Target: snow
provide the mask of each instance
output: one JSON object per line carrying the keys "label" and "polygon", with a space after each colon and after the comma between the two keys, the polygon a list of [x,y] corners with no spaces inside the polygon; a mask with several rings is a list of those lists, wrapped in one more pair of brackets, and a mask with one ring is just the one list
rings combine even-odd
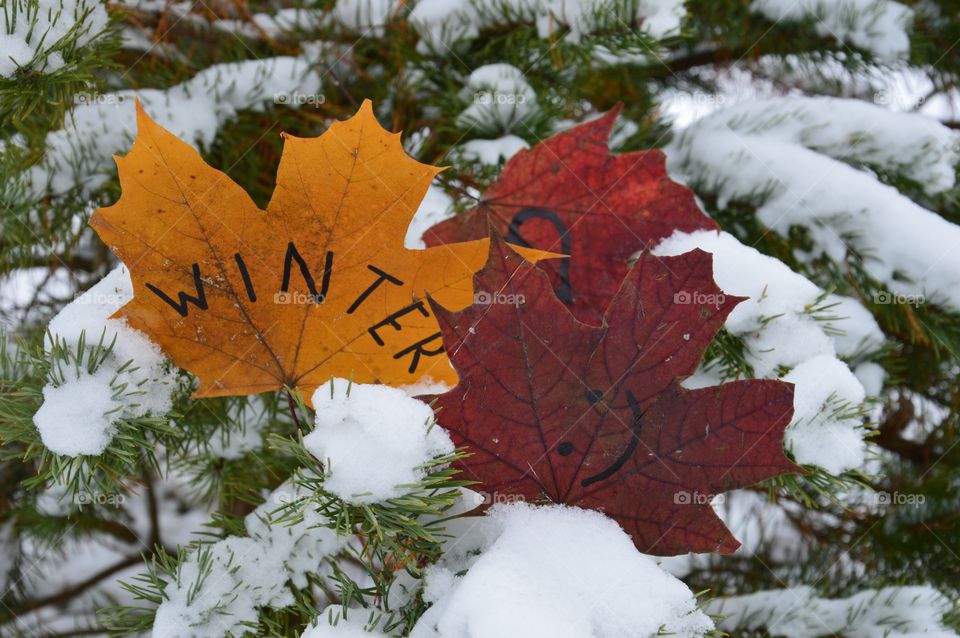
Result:
{"label": "snow", "polygon": [[34,6],[20,0],[13,0],[0,14],[0,77],[13,77],[20,67],[35,72],[52,73],[64,67],[65,61],[58,47],[62,40],[76,42],[78,48],[88,46],[103,34],[108,24],[108,17],[105,4],[96,0],[37,0]]}
{"label": "snow", "polygon": [[367,620],[370,614],[367,610],[359,609],[349,609],[345,612],[342,605],[330,605],[320,614],[314,625],[310,626],[302,633],[300,638],[386,638],[387,634],[377,631],[367,631]]}
{"label": "snow", "polygon": [[876,352],[884,345],[885,336],[871,313],[859,300],[830,293],[826,299],[826,304],[829,308],[826,313],[831,316],[830,322],[833,329],[832,340],[837,351],[842,357],[853,358],[861,354]]}
{"label": "snow", "polygon": [[806,227],[816,251],[810,254],[796,252],[798,259],[814,259],[822,253],[841,263],[851,251],[864,256],[864,267],[871,276],[911,302],[934,301],[960,310],[960,228],[847,162],[876,166],[926,184],[930,194],[944,191],[954,184],[954,167],[960,158],[960,134],[920,114],[895,112],[856,100],[799,97],[754,100],[715,112],[685,129],[667,148],[669,173],[679,179],[716,193],[721,207],[732,200],[759,201],[756,215],[765,226],[786,237],[793,225]]}
{"label": "snow", "polygon": [[903,638],[923,635],[932,638],[956,638],[957,634],[944,625],[942,616],[952,608],[950,600],[929,586],[888,587],[877,590],[864,590],[847,598],[829,599],[817,597],[810,587],[803,586],[780,590],[764,591],[712,601],[706,608],[709,614],[722,614],[727,617],[718,623],[718,628],[730,632],[765,627],[770,635],[794,638],[814,638],[827,635],[841,635],[847,638]]}
{"label": "snow", "polygon": [[57,483],[53,483],[36,495],[35,507],[38,512],[46,516],[55,517],[64,517],[69,515],[75,508],[74,500],[66,486]]}
{"label": "snow", "polygon": [[287,34],[315,29],[322,25],[324,16],[327,12],[319,10],[299,8],[282,8],[273,13],[254,13],[249,17],[249,21],[230,19],[220,19],[213,22],[214,28],[255,38],[262,34],[268,38],[275,39]]}
{"label": "snow", "polygon": [[[189,80],[165,90],[151,89],[126,90],[96,95],[73,108],[65,118],[64,128],[47,133],[44,159],[26,174],[29,191],[38,199],[46,194],[61,195],[75,188],[84,196],[94,194],[116,172],[112,156],[128,151],[135,134],[135,97],[139,97],[148,114],[156,121],[186,142],[200,148],[211,145],[220,127],[240,110],[259,109],[279,96],[311,96],[317,94],[322,86],[308,56],[271,58],[213,65],[197,73]],[[286,105],[295,106],[305,103],[298,99],[288,99]]]}
{"label": "snow", "polygon": [[112,370],[99,370],[91,376],[84,370],[72,377],[68,376],[64,384],[57,386],[47,385],[43,390],[43,404],[34,416],[34,422],[46,447],[54,453],[71,456],[88,455],[99,455],[107,448],[115,432],[113,421],[122,404],[114,398],[114,392],[111,386]]}
{"label": "snow", "polygon": [[62,300],[71,298],[75,294],[76,286],[74,274],[65,268],[57,268],[53,270],[48,266],[12,269],[0,276],[0,327],[10,332],[16,331],[19,324],[49,318],[38,309],[44,306],[55,307],[62,305]]}
{"label": "snow", "polygon": [[522,71],[516,67],[505,63],[496,63],[482,66],[472,71],[460,93],[460,97],[470,104],[460,113],[456,121],[458,126],[465,129],[508,131],[514,130],[519,124],[536,110],[536,94],[526,80]]}
{"label": "snow", "polygon": [[417,483],[426,475],[422,466],[436,457],[452,453],[454,448],[448,434],[434,423],[433,412],[430,406],[399,389],[375,384],[352,384],[342,379],[333,379],[329,384],[319,387],[313,395],[312,402],[316,412],[316,428],[303,438],[304,446],[326,466],[327,475],[323,488],[346,501],[355,504],[379,502],[400,496],[406,491],[405,487]]}
{"label": "snow", "polygon": [[[42,600],[81,585],[103,570],[127,558],[140,555],[149,541],[152,527],[148,511],[149,496],[143,486],[127,484],[135,492],[101,492],[93,483],[71,497],[72,489],[55,483],[38,495],[37,505],[46,516],[63,516],[76,513],[78,504],[97,503],[99,512],[109,520],[121,521],[136,538],[125,540],[100,532],[69,534],[69,528],[77,522],[75,518],[59,521],[49,520],[43,523],[68,532],[62,543],[52,550],[50,543],[28,534],[21,534],[9,545],[0,545],[0,566],[8,560],[30,569],[18,569],[16,586],[25,599]],[[5,630],[14,635],[43,636],[53,633],[73,634],[83,629],[98,626],[96,610],[102,608],[106,599],[117,605],[141,605],[130,592],[123,589],[119,581],[134,582],[145,567],[140,563],[132,565],[93,585],[69,601],[45,605],[33,611],[20,614]],[[166,548],[196,540],[195,533],[200,533],[210,521],[211,512],[208,506],[183,499],[182,495],[190,490],[186,477],[180,476],[176,486],[169,477],[177,472],[166,463],[163,452],[158,452],[159,470],[155,479],[153,492],[158,510],[162,543]],[[0,539],[5,527],[0,526]]]}
{"label": "snow", "polygon": [[[534,23],[541,38],[551,38],[563,24],[570,28],[563,38],[574,43],[579,42],[582,36],[591,30],[595,14],[609,12],[610,0],[419,0],[408,18],[426,43],[443,53],[450,50],[450,46],[460,39],[475,38],[482,28],[502,18],[504,9],[526,22]],[[683,0],[641,0],[635,4],[635,14],[621,19],[632,25],[639,24],[639,28],[655,38],[660,39],[677,32],[686,13]]]}
{"label": "snow", "polygon": [[82,335],[88,347],[97,344],[102,337],[104,345],[114,344],[111,353],[93,373],[65,366],[63,384],[49,384],[43,389],[44,402],[33,418],[45,447],[56,453],[70,456],[102,454],[115,434],[115,422],[119,417],[164,416],[170,409],[175,377],[160,349],[142,333],[129,327],[124,320],[111,318],[112,314],[133,297],[132,284],[126,267],[119,266],[91,288],[61,310],[49,323],[46,347],[49,352],[55,339],[73,349],[77,348]]}
{"label": "snow", "polygon": [[[697,231],[692,233],[676,232],[653,249],[656,255],[677,255],[699,248],[713,254],[714,279],[725,294],[746,297],[728,316],[724,327],[744,342],[746,357],[757,377],[778,378],[784,369],[792,369],[783,379],[795,383],[794,417],[786,432],[786,446],[800,463],[819,465],[834,474],[863,464],[865,449],[862,438],[865,433],[858,421],[834,412],[845,401],[855,406],[863,401],[865,393],[855,376],[837,356],[855,349],[879,348],[883,336],[869,312],[857,310],[858,301],[835,296],[827,299],[829,321],[819,320],[811,314],[811,308],[824,293],[820,288],[778,260],[743,244],[727,232]],[[692,379],[692,386],[712,381],[710,375]]]}
{"label": "snow", "polygon": [[848,43],[871,52],[880,59],[889,61],[908,57],[910,46],[907,30],[912,23],[913,11],[903,4],[889,0],[752,0],[751,9],[755,12],[760,13],[772,21],[815,19],[814,28],[821,36],[833,38],[842,43]]}
{"label": "snow", "polygon": [[501,160],[506,161],[521,150],[529,148],[529,144],[524,140],[514,135],[506,135],[496,139],[473,139],[456,148],[456,151],[460,153],[460,158],[467,162],[476,161],[480,163],[497,166]]}
{"label": "snow", "polygon": [[248,20],[220,19],[212,23],[214,27],[221,30],[254,38],[264,36],[271,39],[276,39],[286,35],[295,35],[299,31],[310,31],[326,26],[338,25],[362,32],[361,37],[374,37],[383,35],[383,28],[396,4],[395,0],[339,0],[330,10],[294,7],[281,8],[271,13],[253,13]]}
{"label": "snow", "polygon": [[262,429],[268,425],[270,414],[261,396],[252,396],[231,404],[227,410],[225,422],[214,424],[217,433],[205,442],[204,453],[228,460],[239,459],[249,452],[263,450],[263,438]]}
{"label": "snow", "polygon": [[430,185],[407,230],[404,242],[405,249],[424,249],[426,245],[422,238],[424,232],[434,225],[454,215],[452,198],[446,194],[442,188],[435,182]]}
{"label": "snow", "polygon": [[697,609],[696,599],[685,584],[661,570],[652,558],[639,553],[629,538],[616,523],[597,512],[562,506],[537,507],[522,503],[494,506],[484,518],[458,522],[472,527],[450,546],[439,563],[427,568],[424,600],[433,604],[412,629],[411,638],[500,638],[504,636],[523,636],[527,638],[620,638],[624,636],[653,636],[661,630],[681,636],[701,636],[713,627],[709,618]]}
{"label": "snow", "polygon": [[857,366],[853,371],[865,389],[867,396],[874,397],[879,397],[883,389],[883,385],[888,375],[882,366],[874,362],[864,362]]}
{"label": "snow", "polygon": [[365,31],[364,35],[383,35],[383,26],[393,11],[397,8],[396,0],[338,0],[332,8],[330,15],[335,22],[353,29]]}
{"label": "snow", "polygon": [[[788,499],[772,501],[768,492],[749,489],[731,490],[715,497],[710,501],[715,511],[733,535],[741,544],[733,556],[735,560],[758,556],[772,564],[795,564],[806,559],[811,543],[794,521],[801,520],[808,522],[816,519],[802,505]],[[729,565],[730,557],[714,554],[690,554],[657,558],[660,566],[677,577],[683,578],[695,571],[722,570]]]}
{"label": "snow", "polygon": [[865,456],[864,429],[852,427],[851,420],[835,412],[844,405],[858,406],[865,399],[866,393],[861,383],[845,364],[830,355],[818,355],[798,365],[785,376],[784,380],[795,384],[794,417],[786,438],[786,446],[794,455],[796,461],[802,464],[816,464],[833,474],[838,474],[847,469],[854,468],[863,463]]}
{"label": "snow", "polygon": [[[278,517],[271,514],[278,502],[293,503],[306,496],[301,489],[285,483],[263,504],[245,518],[248,537],[233,536],[203,546],[181,563],[178,578],[168,584],[164,591],[165,601],[158,607],[152,633],[153,638],[191,638],[203,636],[241,635],[246,628],[243,623],[255,622],[260,607],[280,608],[294,604],[294,596],[286,582],[302,589],[308,585],[306,574],[319,572],[325,558],[340,551],[345,543],[333,530],[325,527],[326,519],[312,508],[303,508],[303,521],[290,525],[277,521]],[[209,562],[212,571],[205,578],[200,564]]]}

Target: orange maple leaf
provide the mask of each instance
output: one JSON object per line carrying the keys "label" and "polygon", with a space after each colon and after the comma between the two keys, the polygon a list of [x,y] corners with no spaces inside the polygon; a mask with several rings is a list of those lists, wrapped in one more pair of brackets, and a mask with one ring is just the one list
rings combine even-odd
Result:
{"label": "orange maple leaf", "polygon": [[[457,376],[444,353],[438,325],[425,298],[427,293],[447,308],[463,308],[473,302],[472,274],[487,261],[488,239],[419,250],[404,249],[406,229],[434,176],[443,169],[412,160],[403,150],[399,135],[384,130],[375,119],[370,101],[365,101],[354,118],[334,124],[319,138],[299,138],[286,134],[274,193],[265,212],[226,174],[209,166],[193,148],[151,120],[137,102],[138,133],[130,153],[117,159],[122,195],[113,206],[97,209],[89,224],[129,268],[135,296],[116,315],[153,338],[175,363],[200,378],[197,397],[252,394],[285,387],[299,387],[309,400],[310,391],[334,376],[351,376],[356,381],[402,385],[429,378],[455,383]],[[531,260],[546,254],[527,252]]]}

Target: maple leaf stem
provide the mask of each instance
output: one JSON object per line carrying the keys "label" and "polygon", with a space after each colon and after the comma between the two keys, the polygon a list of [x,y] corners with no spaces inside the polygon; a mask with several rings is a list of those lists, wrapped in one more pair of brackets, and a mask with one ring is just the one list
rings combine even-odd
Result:
{"label": "maple leaf stem", "polygon": [[296,408],[296,404],[289,388],[284,387],[283,391],[287,399],[288,404],[291,417],[297,429],[298,433],[302,433],[302,425]]}

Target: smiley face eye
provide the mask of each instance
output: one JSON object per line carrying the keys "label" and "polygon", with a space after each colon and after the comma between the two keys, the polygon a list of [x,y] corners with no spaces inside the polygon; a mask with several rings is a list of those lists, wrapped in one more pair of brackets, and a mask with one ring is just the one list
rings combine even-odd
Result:
{"label": "smiley face eye", "polygon": [[571,454],[573,450],[573,444],[566,441],[559,444],[557,448],[557,452],[562,456],[567,456]]}
{"label": "smiley face eye", "polygon": [[586,398],[591,404],[595,404],[599,402],[603,397],[603,392],[597,389],[589,389],[586,394]]}

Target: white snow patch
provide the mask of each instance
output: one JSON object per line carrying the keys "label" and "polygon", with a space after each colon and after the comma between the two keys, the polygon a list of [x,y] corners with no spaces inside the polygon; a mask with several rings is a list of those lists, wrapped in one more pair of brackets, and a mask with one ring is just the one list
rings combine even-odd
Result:
{"label": "white snow patch", "polygon": [[268,424],[269,416],[267,407],[261,396],[253,396],[239,401],[228,408],[226,422],[214,424],[217,433],[207,441],[203,452],[224,459],[233,460],[241,458],[248,452],[261,450],[263,446],[263,428]]}
{"label": "white snow patch", "polygon": [[526,80],[522,71],[516,67],[505,63],[497,63],[482,66],[474,70],[468,77],[459,97],[469,104],[457,118],[457,125],[464,129],[511,131],[536,110],[536,93]]}
{"label": "white snow patch", "polygon": [[425,249],[426,245],[422,238],[424,232],[436,224],[454,215],[452,198],[446,194],[440,186],[432,183],[429,187],[415,214],[408,227],[404,242],[405,249]]}
{"label": "white snow patch", "polygon": [[468,162],[475,161],[489,165],[497,165],[502,160],[508,160],[521,150],[529,148],[529,144],[520,137],[513,135],[506,135],[497,139],[473,139],[463,144],[455,149],[463,160]]}
{"label": "white snow patch", "polygon": [[[297,57],[281,57],[213,65],[199,72],[189,80],[165,90],[149,89],[127,90],[104,94],[73,108],[64,119],[64,128],[47,133],[44,159],[27,172],[26,181],[31,193],[38,199],[48,194],[61,195],[75,188],[84,196],[92,194],[116,172],[113,156],[128,150],[135,135],[135,98],[139,97],[145,109],[155,121],[186,142],[198,147],[206,147],[212,143],[220,127],[240,110],[261,109],[278,96],[295,94],[314,95],[320,91],[320,79],[307,56]],[[300,101],[288,100],[291,106],[299,105]]]}
{"label": "white snow patch", "polygon": [[454,452],[454,447],[447,433],[434,423],[433,410],[425,403],[409,396],[400,389],[374,384],[350,384],[344,379],[333,379],[330,383],[316,389],[312,399],[316,412],[316,428],[303,438],[304,446],[326,466],[327,474],[324,488],[348,502],[358,504],[378,502],[403,495],[406,486],[417,483],[425,474],[422,465],[437,457]]}
{"label": "white snow patch", "polygon": [[826,298],[826,303],[829,307],[826,313],[831,316],[829,323],[832,329],[832,339],[838,354],[844,357],[853,357],[865,353],[875,352],[883,346],[885,337],[874,317],[860,301],[854,298],[831,294]]}
{"label": "white snow patch", "polygon": [[[851,340],[859,344],[880,344],[879,329],[841,299],[845,312],[830,312],[835,318],[828,324],[813,317],[809,310],[824,293],[820,288],[778,260],[743,244],[727,232],[698,231],[691,233],[676,232],[653,249],[656,255],[677,255],[699,248],[713,254],[714,279],[724,294],[747,297],[728,316],[724,327],[744,342],[747,358],[757,377],[776,378],[784,368],[794,370],[783,378],[796,384],[794,417],[786,432],[786,445],[801,463],[816,464],[835,473],[858,466],[863,462],[863,432],[852,419],[837,419],[832,405],[826,406],[827,395],[836,390],[835,400],[859,404],[864,398],[863,389],[845,364],[838,359],[834,330],[847,330],[851,337],[840,340],[845,349]],[[690,388],[711,378],[705,376],[684,384]],[[841,319],[842,314],[856,317]]]}
{"label": "white snow patch", "polygon": [[388,20],[393,9],[397,8],[396,0],[339,0],[330,10],[326,9],[291,7],[279,9],[271,13],[253,13],[248,20],[220,19],[213,22],[214,28],[231,33],[238,33],[251,38],[265,37],[275,39],[305,31],[311,31],[323,27],[339,26],[361,32],[361,37],[375,37],[382,36],[385,24]]}
{"label": "white snow patch", "polygon": [[417,383],[400,386],[398,388],[402,390],[409,396],[414,397],[431,394],[440,394],[452,390],[454,386],[449,385],[446,381],[438,381],[427,375],[416,382]]}
{"label": "white snow patch", "polygon": [[68,489],[64,485],[57,483],[53,483],[45,489],[37,494],[35,504],[37,511],[46,516],[57,517],[62,517],[66,516],[76,509],[76,505]]}
{"label": "white snow patch", "polygon": [[108,369],[98,371],[91,376],[84,370],[72,377],[68,376],[64,384],[57,386],[47,385],[43,390],[44,402],[33,418],[45,446],[54,453],[71,456],[88,455],[100,455],[111,441],[115,432],[113,421],[123,406],[114,396],[111,386],[112,372]]}
{"label": "white snow patch", "polygon": [[[344,543],[327,524],[325,517],[309,507],[303,509],[303,521],[292,525],[281,522],[272,513],[280,503],[292,503],[307,496],[301,489],[291,484],[283,484],[268,500],[245,518],[248,537],[233,536],[201,547],[180,564],[179,578],[164,589],[165,601],[158,607],[152,633],[153,638],[191,638],[202,636],[240,635],[248,628],[242,623],[255,623],[260,607],[280,608],[292,605],[295,601],[287,582],[301,589],[308,585],[306,574],[319,572],[325,558],[339,551]],[[212,570],[199,587],[201,552],[208,553]]]}
{"label": "white snow patch", "polygon": [[793,226],[806,227],[816,251],[796,254],[799,259],[812,259],[824,254],[841,263],[852,250],[863,256],[867,272],[894,292],[924,301],[936,301],[958,310],[960,303],[960,228],[847,162],[878,166],[925,184],[931,193],[940,192],[954,185],[954,168],[960,158],[960,134],[929,118],[914,113],[898,113],[857,100],[795,97],[754,100],[715,112],[685,129],[666,149],[670,174],[716,193],[720,207],[734,199],[758,201],[757,216],[764,225],[785,237]]}
{"label": "white snow patch", "polygon": [[869,397],[879,397],[883,389],[883,386],[887,376],[885,369],[880,365],[874,362],[863,362],[854,369],[854,373],[860,381]]}
{"label": "white snow patch", "polygon": [[39,0],[33,5],[22,0],[12,0],[0,14],[0,77],[12,77],[20,67],[34,72],[51,73],[64,67],[65,61],[59,49],[63,41],[75,41],[78,48],[89,46],[104,33],[109,22],[105,4],[96,0]]}
{"label": "white snow patch", "polygon": [[329,605],[320,615],[313,625],[307,627],[300,638],[387,638],[387,634],[377,630],[367,631],[367,621],[370,614],[366,609],[344,609],[343,605]]}
{"label": "white snow patch", "polygon": [[528,638],[613,638],[656,635],[661,628],[677,636],[700,636],[713,627],[709,618],[697,609],[696,599],[685,584],[661,570],[653,559],[638,552],[630,538],[616,523],[597,512],[561,506],[536,507],[521,503],[494,506],[483,519],[470,521],[473,528],[449,547],[441,562],[426,569],[425,601],[433,603],[411,632],[411,638],[500,638],[507,635]]}
{"label": "white snow patch", "polygon": [[942,616],[952,608],[948,598],[929,586],[888,587],[877,590],[864,590],[844,599],[828,599],[817,597],[810,587],[803,586],[788,589],[764,591],[712,601],[706,608],[709,614],[722,614],[727,617],[718,623],[718,628],[736,634],[740,631],[764,628],[773,636],[783,636],[793,638],[814,638],[827,635],[840,635],[850,638],[903,638],[923,635],[932,638],[956,638],[957,634],[944,625]]}
{"label": "white snow patch", "polygon": [[859,466],[865,458],[865,446],[862,429],[852,427],[851,420],[838,417],[835,412],[842,405],[860,405],[867,395],[861,383],[844,363],[829,355],[818,355],[798,365],[785,376],[784,380],[795,384],[794,417],[786,437],[787,448],[792,451],[797,461],[802,464],[816,464],[833,474],[838,474],[846,469]]}
{"label": "white snow patch", "polygon": [[[579,42],[583,35],[591,30],[595,24],[594,15],[598,12],[610,12],[613,2],[607,0],[419,0],[410,15],[410,20],[425,42],[441,52],[451,51],[450,47],[458,40],[476,37],[480,29],[495,22],[502,14],[504,5],[526,22],[535,23],[539,37],[550,38],[563,26],[570,27],[563,37],[573,43]],[[686,13],[683,0],[641,0],[632,7],[636,10],[632,15],[620,17],[627,23],[633,25],[639,24],[639,29],[659,39],[677,32]]]}
{"label": "white snow patch", "polygon": [[848,43],[871,52],[881,59],[892,60],[908,57],[910,45],[907,30],[912,23],[913,11],[902,3],[889,0],[752,0],[751,9],[773,21],[815,19],[815,30],[822,36],[831,37],[842,43]]}
{"label": "white snow patch", "polygon": [[[133,291],[128,271],[121,265],[60,311],[49,324],[46,345],[48,351],[52,345],[51,337],[73,348],[78,346],[82,335],[87,345],[97,344],[102,338],[104,345],[114,345],[110,355],[91,375],[84,370],[66,369],[64,383],[56,385],[49,384],[43,389],[44,402],[33,418],[45,447],[56,453],[71,456],[100,454],[107,448],[115,432],[114,422],[121,417],[162,416],[170,410],[175,377],[160,349],[142,333],[128,326],[124,320],[110,318],[113,313],[133,297]],[[133,364],[121,370],[129,361]]]}

